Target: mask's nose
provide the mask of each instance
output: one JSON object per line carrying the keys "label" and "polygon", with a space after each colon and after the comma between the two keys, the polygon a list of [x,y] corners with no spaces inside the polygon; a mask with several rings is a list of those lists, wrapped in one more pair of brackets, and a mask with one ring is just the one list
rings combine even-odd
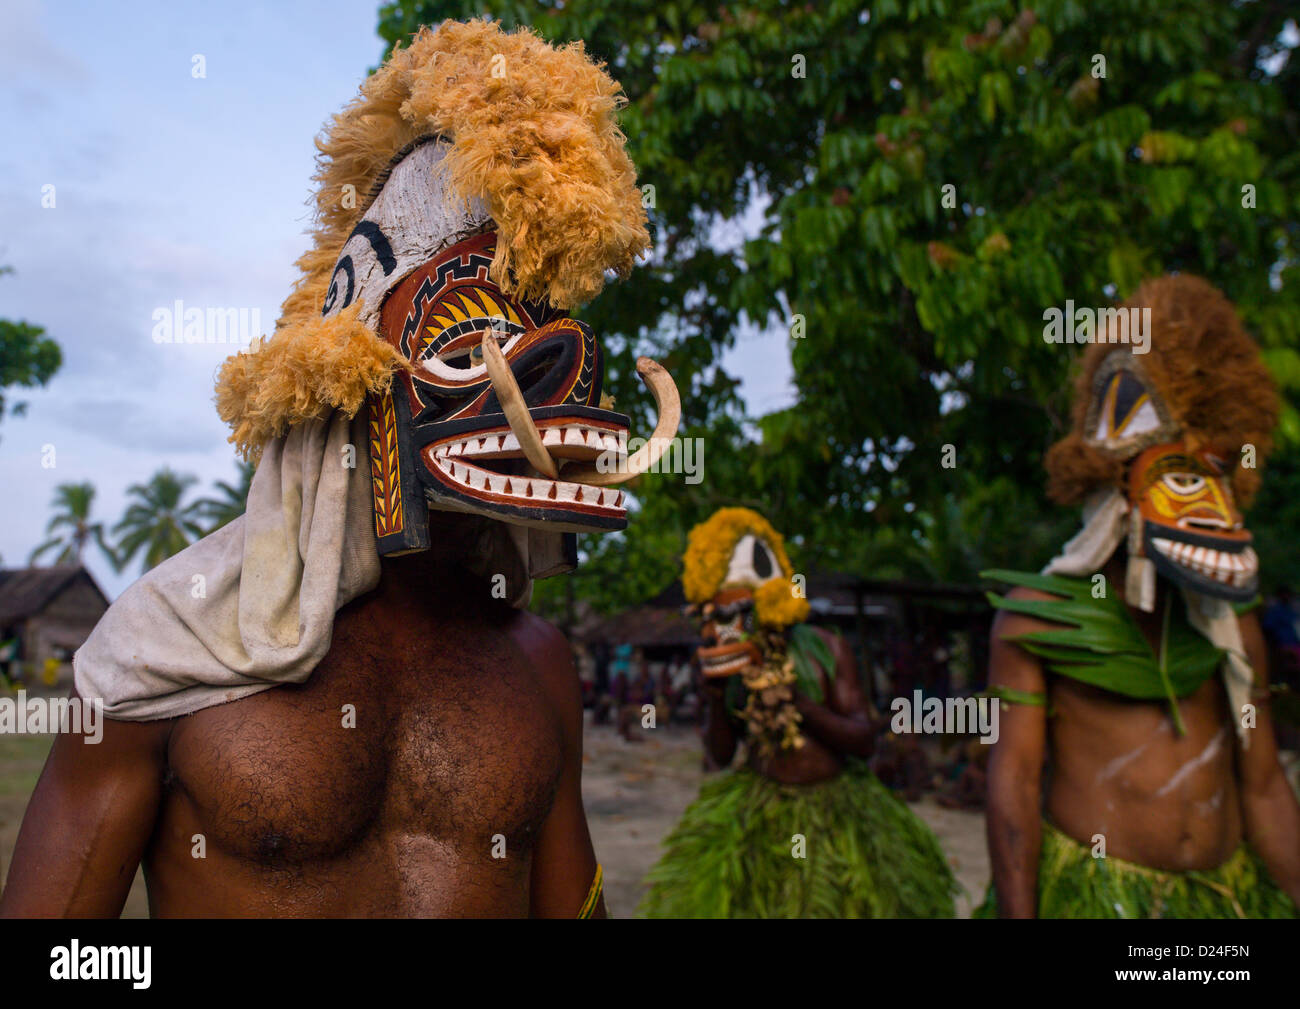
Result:
{"label": "mask's nose", "polygon": [[1184,516],[1180,519],[1180,523],[1183,527],[1195,530],[1218,531],[1226,531],[1231,530],[1235,527],[1229,516],[1213,508],[1203,507],[1197,509],[1192,513]]}
{"label": "mask's nose", "polygon": [[1243,526],[1242,518],[1233,505],[1228,489],[1217,479],[1207,479],[1205,487],[1205,497],[1186,510],[1178,519],[1178,525],[1182,528],[1212,532],[1239,532]]}

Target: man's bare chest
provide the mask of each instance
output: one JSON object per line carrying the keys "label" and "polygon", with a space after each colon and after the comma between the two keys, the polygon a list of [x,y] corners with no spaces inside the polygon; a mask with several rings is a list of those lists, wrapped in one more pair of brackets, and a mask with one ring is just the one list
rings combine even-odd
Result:
{"label": "man's bare chest", "polygon": [[266,865],[293,865],[342,857],[385,835],[428,838],[455,848],[488,851],[495,835],[503,835],[513,852],[528,847],[549,810],[562,767],[560,722],[528,669],[519,669],[518,653],[486,646],[472,655],[456,656],[449,648],[420,668],[400,659],[388,668],[357,650],[335,648],[305,686],[278,688],[180,720],[172,736],[168,802],[187,805],[211,844],[230,854]]}
{"label": "man's bare chest", "polygon": [[1059,772],[1097,787],[1143,799],[1205,799],[1231,785],[1235,736],[1221,685],[1215,677],[1177,704],[1181,728],[1175,724],[1168,702],[1136,700],[1056,677],[1049,694],[1052,759]]}

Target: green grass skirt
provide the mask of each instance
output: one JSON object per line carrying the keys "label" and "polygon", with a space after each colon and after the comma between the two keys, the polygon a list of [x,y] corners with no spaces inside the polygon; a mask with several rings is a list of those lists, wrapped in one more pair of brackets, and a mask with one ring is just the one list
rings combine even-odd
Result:
{"label": "green grass skirt", "polygon": [[[864,763],[853,762],[834,780],[811,786],[782,786],[744,767],[709,779],[664,843],[664,854],[646,878],[650,889],[636,913],[651,918],[953,917],[955,881],[938,843],[929,828],[872,775]],[[796,835],[803,835],[806,858],[795,857]]]}
{"label": "green grass skirt", "polygon": [[[1210,918],[1297,918],[1297,908],[1286,893],[1276,885],[1255,853],[1244,844],[1222,865],[1212,870],[1177,872],[1156,870],[1114,857],[1094,858],[1089,848],[1044,821],[1038,879],[1038,916],[1042,918]],[[977,918],[997,917],[996,894],[991,884],[984,902],[972,915]]]}

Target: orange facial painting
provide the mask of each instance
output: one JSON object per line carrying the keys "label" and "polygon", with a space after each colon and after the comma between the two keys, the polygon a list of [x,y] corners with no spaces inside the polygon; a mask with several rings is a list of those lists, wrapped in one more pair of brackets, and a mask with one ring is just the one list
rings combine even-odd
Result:
{"label": "orange facial painting", "polygon": [[1178,528],[1209,532],[1249,541],[1251,535],[1244,530],[1241,516],[1233,504],[1222,461],[1207,450],[1191,452],[1182,441],[1149,449],[1135,460],[1130,479],[1131,497],[1139,503],[1144,519]]}
{"label": "orange facial painting", "polygon": [[1129,499],[1139,510],[1143,526],[1143,550],[1166,576],[1197,591],[1229,599],[1251,598],[1257,588],[1258,560],[1250,546],[1252,539],[1234,502],[1224,461],[1209,450],[1180,441],[1151,447],[1139,455],[1129,471]]}

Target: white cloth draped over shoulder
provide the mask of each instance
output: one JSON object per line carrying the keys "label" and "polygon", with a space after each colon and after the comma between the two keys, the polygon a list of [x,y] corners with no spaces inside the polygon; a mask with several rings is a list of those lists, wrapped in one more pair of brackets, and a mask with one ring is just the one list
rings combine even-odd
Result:
{"label": "white cloth draped over shoulder", "polygon": [[148,571],[115,601],[73,659],[76,688],[84,699],[102,698],[109,717],[137,721],[171,717],[240,698],[285,683],[303,683],[328,651],[336,610],[377,585],[381,568],[375,545],[365,411],[350,421],[340,413],[299,425],[266,445],[250,490],[246,514]]}

